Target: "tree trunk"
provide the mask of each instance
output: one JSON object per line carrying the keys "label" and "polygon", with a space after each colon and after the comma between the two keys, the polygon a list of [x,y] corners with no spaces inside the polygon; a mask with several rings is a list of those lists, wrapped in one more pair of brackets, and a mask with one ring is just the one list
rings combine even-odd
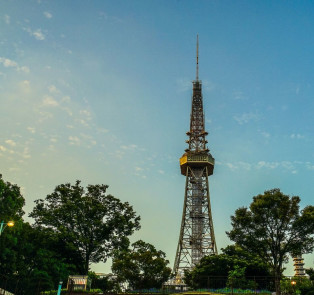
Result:
{"label": "tree trunk", "polygon": [[275,285],[276,295],[280,295],[281,293],[280,285],[281,277],[281,271],[276,269],[275,270]]}

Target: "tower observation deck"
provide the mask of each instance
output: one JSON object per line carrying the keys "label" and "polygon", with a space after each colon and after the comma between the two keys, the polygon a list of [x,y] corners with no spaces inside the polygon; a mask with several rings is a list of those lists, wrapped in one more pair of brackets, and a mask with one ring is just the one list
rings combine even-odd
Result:
{"label": "tower observation deck", "polygon": [[175,284],[183,284],[183,280],[184,270],[193,268],[206,255],[214,255],[218,253],[215,238],[211,210],[208,177],[213,174],[215,161],[208,149],[206,137],[208,134],[205,130],[205,124],[203,107],[202,84],[198,76],[198,37],[197,35],[196,70],[196,80],[192,81],[193,85],[192,103],[190,121],[190,130],[186,133],[189,138],[186,142],[188,143],[188,147],[180,159],[180,164],[181,174],[186,176],[184,204],[180,232],[173,271],[175,278]]}

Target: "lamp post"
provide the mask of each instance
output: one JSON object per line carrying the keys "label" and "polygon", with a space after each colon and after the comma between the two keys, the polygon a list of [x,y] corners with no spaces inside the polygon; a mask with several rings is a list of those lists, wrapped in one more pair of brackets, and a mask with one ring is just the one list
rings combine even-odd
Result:
{"label": "lamp post", "polygon": [[61,294],[62,284],[64,282],[60,281],[59,284],[58,288],[57,295],[60,295]]}
{"label": "lamp post", "polygon": [[296,281],[294,280],[292,280],[291,283],[293,289],[293,293],[296,294]]}
{"label": "lamp post", "polygon": [[3,220],[0,224],[0,237],[2,233],[6,226],[13,227],[14,225],[14,221],[5,222]]}

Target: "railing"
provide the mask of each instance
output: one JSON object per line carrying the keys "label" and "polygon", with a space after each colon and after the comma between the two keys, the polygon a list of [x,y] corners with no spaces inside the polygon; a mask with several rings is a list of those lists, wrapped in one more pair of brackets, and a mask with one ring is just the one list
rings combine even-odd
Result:
{"label": "railing", "polygon": [[[161,289],[146,289],[127,291],[118,294],[113,292],[103,293],[98,288],[98,291],[86,293],[73,290],[62,290],[61,295],[94,295],[103,294],[110,295],[133,294],[133,295],[140,294],[151,295],[166,294],[181,293],[184,295],[199,295],[205,292],[215,294],[241,294],[252,295],[256,294],[261,295],[268,295],[275,292],[275,281],[273,277],[257,277],[246,277],[247,287],[239,288],[239,280],[231,281],[227,277],[215,276],[203,276],[198,279],[197,286],[193,289],[189,288],[185,285],[166,285]],[[19,280],[15,277],[7,277],[0,274],[0,295],[57,295],[57,290],[47,290],[47,286],[43,280],[34,282],[25,278]],[[300,278],[292,277],[282,277],[282,283],[286,283],[286,287],[282,289],[282,294],[297,294],[296,289],[298,286]],[[292,286],[290,282],[295,281],[296,285]],[[183,294],[188,291],[189,289],[189,294]],[[312,286],[314,287],[313,282],[311,282]]]}

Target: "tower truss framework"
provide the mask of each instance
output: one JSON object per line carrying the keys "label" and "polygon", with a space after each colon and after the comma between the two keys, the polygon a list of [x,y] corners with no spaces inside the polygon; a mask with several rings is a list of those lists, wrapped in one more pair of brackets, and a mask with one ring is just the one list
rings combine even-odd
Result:
{"label": "tower truss framework", "polygon": [[189,270],[199,263],[202,257],[206,255],[213,255],[217,254],[217,248],[215,238],[211,209],[209,187],[208,177],[213,174],[215,160],[210,153],[207,147],[207,142],[206,137],[208,134],[205,130],[202,90],[202,84],[198,77],[198,36],[197,39],[196,70],[196,79],[193,83],[192,105],[191,110],[190,125],[190,129],[187,133],[189,139],[185,142],[189,143],[189,147],[180,159],[181,174],[186,177],[184,202],[182,218],[179,238],[173,271],[175,278],[174,284],[183,284],[184,270]]}

